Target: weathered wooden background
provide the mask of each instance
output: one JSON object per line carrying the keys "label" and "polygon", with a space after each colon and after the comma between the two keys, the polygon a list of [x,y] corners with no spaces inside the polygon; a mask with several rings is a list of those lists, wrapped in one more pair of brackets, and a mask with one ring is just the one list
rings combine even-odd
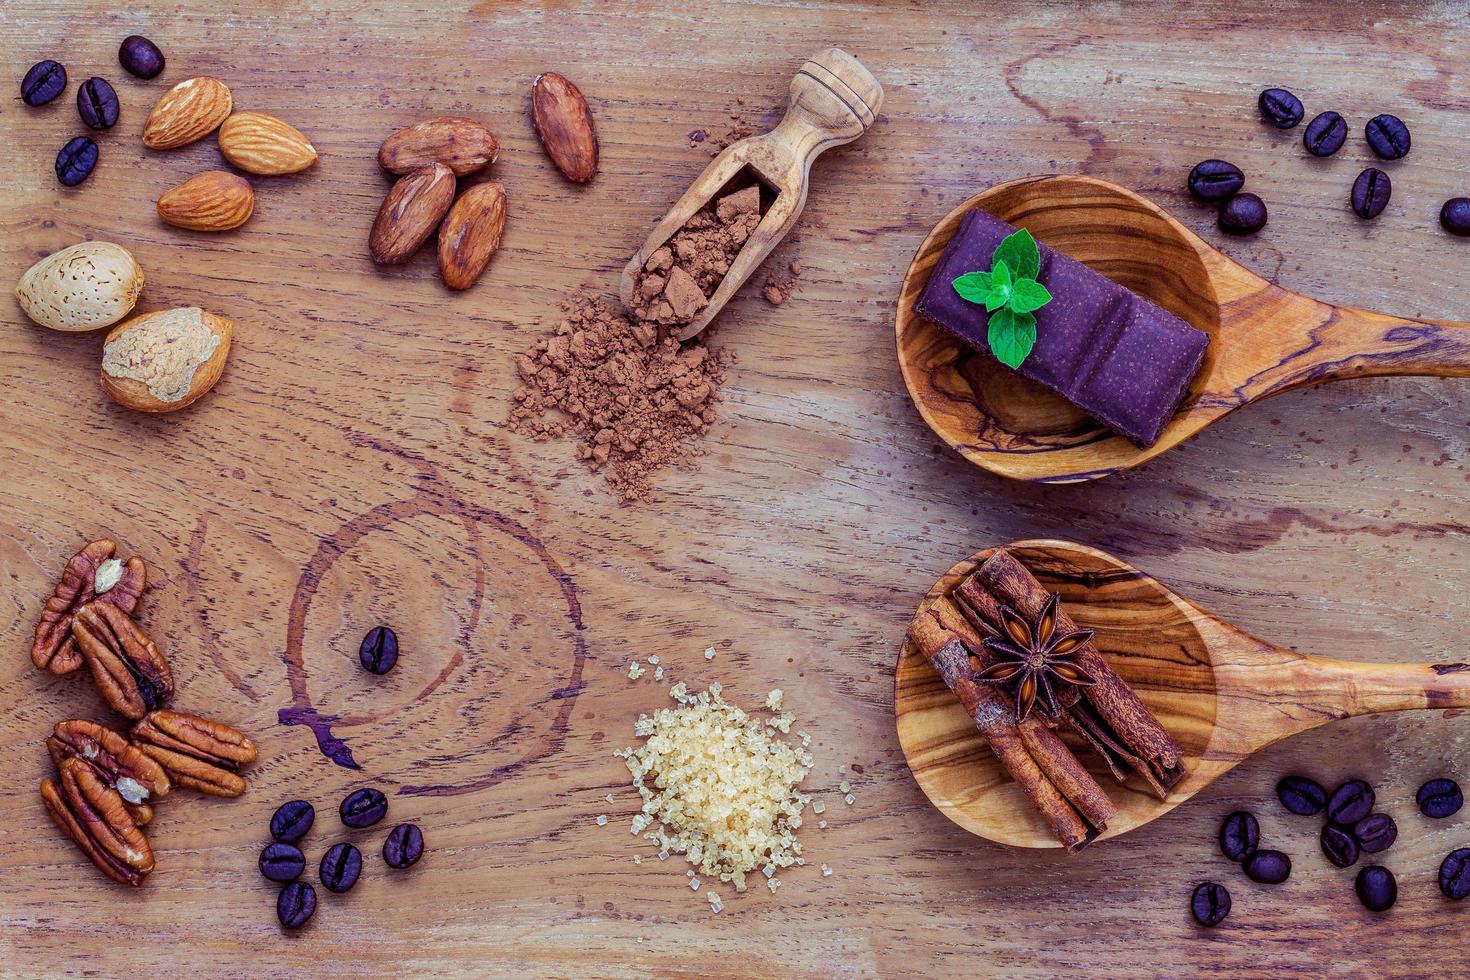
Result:
{"label": "weathered wooden background", "polygon": [[[1006,484],[942,450],[908,403],[893,356],[892,307],[907,261],[932,222],[981,185],[1030,173],[1080,170],[1141,190],[1219,243],[1210,218],[1181,192],[1190,165],[1215,154],[1239,163],[1272,210],[1266,232],[1222,247],[1282,285],[1335,301],[1406,314],[1466,319],[1470,247],[1436,228],[1441,200],[1470,191],[1470,27],[1466,3],[910,4],[127,3],[15,0],[0,7],[0,58],[8,86],[42,56],[65,60],[73,85],[48,109],[1,105],[0,267],[9,283],[39,255],[90,236],[126,244],[147,269],[146,309],[196,303],[236,319],[236,350],[217,390],[177,418],[139,418],[106,402],[96,382],[99,337],[48,333],[0,303],[0,546],[4,615],[0,725],[10,776],[0,788],[0,972],[43,974],[941,974],[1440,973],[1464,967],[1467,915],[1433,886],[1441,855],[1470,841],[1470,816],[1429,825],[1411,803],[1421,780],[1448,772],[1469,782],[1470,719],[1435,713],[1344,722],[1276,747],[1157,824],[1076,857],[1013,852],[968,837],[931,809],[907,773],[893,733],[891,666],[914,604],[941,571],[986,543],[1055,535],[1107,548],[1266,639],[1350,659],[1466,657],[1468,387],[1463,381],[1372,380],[1294,393],[1243,412],[1142,469],[1089,486]],[[558,299],[583,285],[611,291],[626,257],[707,160],[685,134],[778,120],[788,80],[804,57],[833,42],[861,57],[888,89],[883,117],[865,138],[818,161],[806,218],[776,258],[803,264],[798,292],[777,309],[749,289],[725,314],[713,340],[740,355],[702,466],[661,477],[654,503],[623,508],[561,443],[532,444],[503,432],[516,354],[555,322]],[[53,721],[103,711],[87,683],[37,675],[26,660],[33,620],[68,554],[105,532],[156,571],[141,616],[174,662],[182,704],[241,723],[264,754],[243,800],[169,799],[153,831],[161,868],[136,894],[107,884],[53,833],[36,794]],[[612,752],[663,693],[625,678],[627,660],[654,653],[691,685],[716,681],[750,707],[779,685],[818,744],[811,787],[828,805],[829,830],[803,829],[812,866],[711,912],[675,862],[661,864],[626,831],[637,800]],[[499,133],[511,212],[505,247],[478,288],[453,296],[439,285],[430,255],[386,273],[368,262],[364,234],[387,184],[373,162],[377,143],[393,128],[438,111],[479,115]],[[311,135],[323,160],[306,176],[257,180],[258,213],[241,231],[213,238],[162,227],[152,209],[161,190],[220,161],[212,139],[173,153],[146,152],[137,138],[148,109],[169,83],[202,72],[226,79],[239,107],[278,113]],[[363,782],[390,790],[393,817],[419,821],[432,851],[411,873],[387,874],[367,833],[368,876],[298,935],[282,935],[254,860],[275,805],[304,795],[323,808],[307,857],[341,838],[334,802]],[[1384,861],[1400,875],[1399,905],[1374,918],[1318,853],[1315,821],[1286,818],[1271,789],[1286,772],[1373,778],[1402,835]],[[578,81],[595,106],[603,168],[589,188],[568,187],[543,158],[525,121],[530,78],[553,67]],[[65,192],[50,173],[55,149],[76,132],[74,86],[94,72],[114,80],[126,108],[92,181]],[[1370,158],[1357,133],[1377,111],[1395,111],[1414,131],[1387,213],[1366,225],[1346,211],[1348,185]],[[1255,93],[1275,83],[1352,120],[1349,147],[1323,162],[1256,120]],[[1220,816],[1242,805],[1261,813],[1265,837],[1297,859],[1293,878],[1275,889],[1249,884],[1212,843]],[[357,638],[378,620],[397,626],[405,652],[397,673],[375,682],[353,664]],[[329,763],[306,727],[276,724],[280,711],[335,715],[362,772]],[[116,44],[133,31],[155,37],[169,57],[164,77],[143,84],[117,68]],[[1220,930],[1196,930],[1185,906],[1202,878],[1228,882],[1236,910]]]}

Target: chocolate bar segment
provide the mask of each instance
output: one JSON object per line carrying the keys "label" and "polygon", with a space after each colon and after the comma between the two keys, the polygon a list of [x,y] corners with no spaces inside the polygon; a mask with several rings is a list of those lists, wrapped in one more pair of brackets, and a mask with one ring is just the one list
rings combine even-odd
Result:
{"label": "chocolate bar segment", "polygon": [[[1038,242],[1041,264],[1038,279],[1050,292],[1054,300],[1036,312],[1037,338],[1034,348],[1017,372],[1051,389],[1112,430],[1145,448],[1153,444],[1178,408],[1203,361],[1210,337],[1181,319],[1064,254]],[[918,310],[977,350],[989,355],[986,308],[961,298],[952,287],[953,280],[964,273],[991,269],[993,252],[1003,239],[1018,229],[978,208],[965,216],[938,263],[917,303]]]}

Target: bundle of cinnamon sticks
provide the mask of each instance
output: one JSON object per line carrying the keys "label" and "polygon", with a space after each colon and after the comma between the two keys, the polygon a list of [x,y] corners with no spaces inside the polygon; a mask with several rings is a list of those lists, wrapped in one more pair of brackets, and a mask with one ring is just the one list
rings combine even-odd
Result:
{"label": "bundle of cinnamon sticks", "polygon": [[[996,662],[985,639],[1005,635],[1003,612],[1009,610],[1030,621],[1041,616],[1052,595],[1010,552],[998,550],[950,594],[935,601],[910,627],[909,636],[964,705],[1001,764],[1018,783],[1069,851],[1078,851],[1102,832],[1117,809],[1106,793],[1054,730],[1064,723],[1105,760],[1114,777],[1121,782],[1136,773],[1156,795],[1163,799],[1184,774],[1180,747],[1126,683],[1107,665],[1090,639],[1070,659],[1091,679],[1090,685],[1063,685],[1056,690],[1058,714],[1052,719],[1036,713],[1020,718],[1015,701],[998,687],[977,681],[976,675]],[[1057,611],[1055,629],[1068,634],[1077,629],[1065,610]]]}

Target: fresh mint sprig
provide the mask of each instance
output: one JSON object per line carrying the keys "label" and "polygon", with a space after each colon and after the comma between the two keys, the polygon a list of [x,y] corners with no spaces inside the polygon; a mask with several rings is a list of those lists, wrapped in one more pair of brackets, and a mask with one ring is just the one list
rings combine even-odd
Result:
{"label": "fresh mint sprig", "polygon": [[965,300],[985,307],[987,311],[987,339],[992,352],[1001,362],[1014,369],[1019,367],[1032,350],[1036,339],[1036,311],[1052,301],[1051,293],[1036,279],[1040,270],[1039,248],[1028,230],[1021,229],[1002,240],[993,253],[991,270],[964,273],[952,281],[953,289]]}

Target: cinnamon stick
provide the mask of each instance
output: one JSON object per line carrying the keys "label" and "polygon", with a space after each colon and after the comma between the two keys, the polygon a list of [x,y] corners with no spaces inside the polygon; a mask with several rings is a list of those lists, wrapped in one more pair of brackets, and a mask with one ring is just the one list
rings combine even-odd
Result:
{"label": "cinnamon stick", "polygon": [[947,599],[942,599],[910,627],[909,635],[961,702],[998,759],[1068,850],[1078,851],[1103,831],[1116,809],[1102,789],[1051,729],[1034,717],[1018,724],[1014,707],[995,689],[975,683],[969,648],[960,636],[943,624],[961,618],[957,610]]}
{"label": "cinnamon stick", "polygon": [[[1124,778],[1128,770],[1137,772],[1160,798],[1165,798],[1184,773],[1181,748],[1126,683],[1107,664],[1091,640],[1075,654],[1075,662],[1096,680],[1087,688],[1070,687],[1060,692],[1064,717],[1106,759],[1118,778]],[[998,550],[955,591],[961,609],[993,631],[1001,628],[999,605],[1003,603],[1030,620],[1036,618],[1050,598],[1050,594],[1020,561],[1004,549]],[[1056,629],[1069,632],[1077,627],[1064,608],[1060,609]]]}

